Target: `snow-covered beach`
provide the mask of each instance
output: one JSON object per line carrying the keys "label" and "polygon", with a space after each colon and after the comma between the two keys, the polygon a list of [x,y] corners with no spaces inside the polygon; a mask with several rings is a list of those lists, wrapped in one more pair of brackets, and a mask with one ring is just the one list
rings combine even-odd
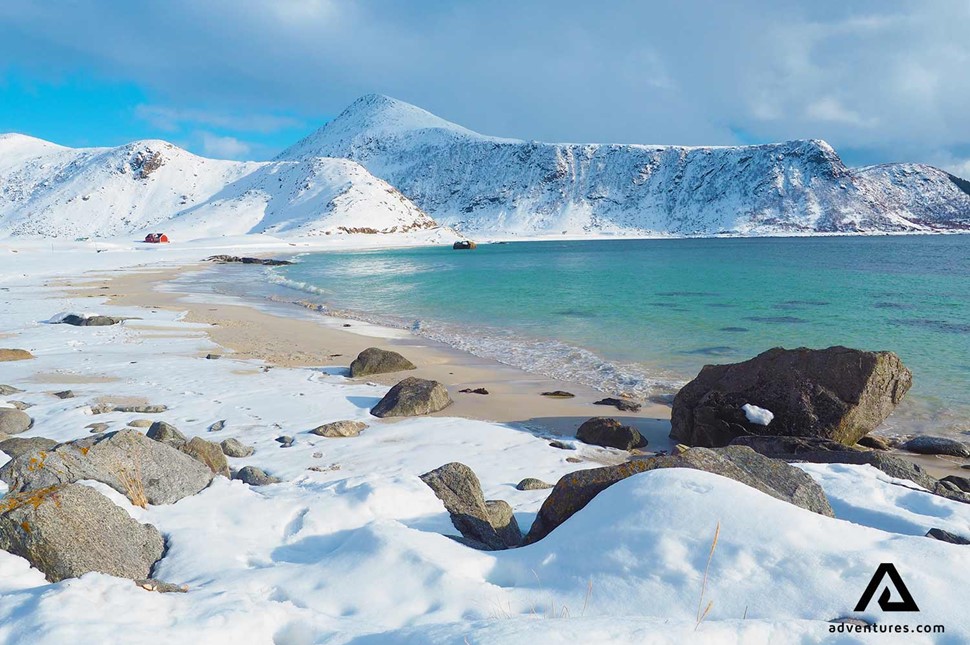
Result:
{"label": "snow-covered beach", "polygon": [[[152,576],[188,588],[187,594],[153,594],[126,580],[96,573],[52,584],[23,559],[0,550],[0,642],[145,642],[160,633],[197,642],[414,642],[959,642],[970,638],[970,623],[956,593],[970,567],[968,548],[925,538],[931,528],[970,535],[970,506],[931,494],[867,466],[809,464],[801,466],[822,486],[836,515],[833,519],[793,506],[729,479],[694,470],[672,469],[641,473],[612,486],[545,539],[510,551],[478,551],[444,536],[457,534],[445,508],[418,476],[451,461],[466,463],[479,476],[486,498],[506,500],[526,531],[549,491],[515,489],[526,476],[553,483],[568,472],[625,461],[627,452],[583,444],[572,437],[580,420],[603,413],[589,404],[597,393],[500,366],[390,330],[298,312],[282,315],[239,301],[178,295],[171,279],[206,256],[221,253],[273,255],[313,248],[267,238],[238,239],[156,248],[117,243],[7,242],[0,250],[0,346],[27,349],[36,358],[0,364],[0,382],[22,391],[0,398],[27,403],[34,425],[19,437],[41,436],[60,442],[90,436],[89,423],[107,423],[109,433],[139,419],[164,420],[188,435],[219,442],[232,437],[256,448],[251,457],[229,459],[232,468],[254,465],[283,481],[259,488],[217,476],[203,491],[176,502],[139,508],[105,484],[89,483],[136,519],[157,526],[168,545]],[[446,383],[456,404],[432,415],[394,421],[375,418],[368,411],[397,379],[395,375],[351,380],[345,370],[358,351],[372,345],[393,348],[417,363],[417,375]],[[852,612],[879,563],[894,562],[920,609],[919,613]],[[643,431],[653,449],[669,449],[667,409],[647,406],[639,412],[615,415]],[[885,626],[908,625],[909,634],[839,634],[831,620],[850,616]],[[45,323],[61,311],[130,317],[111,327],[79,327]],[[160,413],[92,412],[103,397],[124,397],[167,407]],[[336,420],[356,420],[368,426],[359,436],[335,439],[309,434],[311,428]],[[567,388],[578,396],[567,400],[540,397],[540,393]],[[945,634],[917,634],[917,625],[945,625]],[[489,396],[456,392],[465,388],[487,387]],[[296,440],[286,449],[275,440],[284,434]],[[551,447],[554,438],[575,450]]]}

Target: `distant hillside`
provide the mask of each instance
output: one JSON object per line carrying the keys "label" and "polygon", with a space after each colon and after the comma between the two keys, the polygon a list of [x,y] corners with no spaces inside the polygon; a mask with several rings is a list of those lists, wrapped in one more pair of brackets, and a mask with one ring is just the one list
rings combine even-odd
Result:
{"label": "distant hillside", "polygon": [[751,235],[826,232],[883,232],[970,229],[970,200],[966,182],[930,166],[914,164],[884,165],[854,170],[847,168],[829,145],[819,139],[740,147],[693,147],[591,144],[553,144],[486,137],[444,120],[410,104],[377,95],[360,98],[333,121],[278,156],[281,161],[328,156],[350,158],[399,189],[435,219],[470,233],[508,234],[608,232],[707,235],[727,232]]}

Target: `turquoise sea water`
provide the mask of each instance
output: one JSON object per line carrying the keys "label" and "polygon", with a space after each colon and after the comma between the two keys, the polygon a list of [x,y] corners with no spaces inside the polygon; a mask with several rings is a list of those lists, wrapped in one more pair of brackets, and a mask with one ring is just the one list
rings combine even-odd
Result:
{"label": "turquoise sea water", "polygon": [[771,347],[823,347],[840,344],[863,349],[896,351],[915,374],[915,385],[894,423],[899,432],[922,423],[922,430],[970,431],[970,236],[866,237],[580,241],[489,244],[472,251],[430,248],[311,254],[299,257],[296,265],[269,270],[270,279],[326,304],[337,313],[406,328],[478,354],[554,376],[645,396],[669,394],[707,363],[741,361]]}

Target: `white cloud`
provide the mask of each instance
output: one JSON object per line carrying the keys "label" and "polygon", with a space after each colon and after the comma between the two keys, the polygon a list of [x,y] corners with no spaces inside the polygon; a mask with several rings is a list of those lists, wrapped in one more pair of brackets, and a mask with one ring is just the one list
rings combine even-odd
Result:
{"label": "white cloud", "polygon": [[202,151],[205,156],[223,159],[244,159],[249,155],[252,149],[250,145],[234,137],[228,136],[221,136],[207,132],[200,132],[199,136],[201,140]]}
{"label": "white cloud", "polygon": [[806,116],[811,119],[867,127],[874,125],[875,120],[862,117],[859,113],[847,108],[836,98],[829,96],[820,99],[808,105],[806,109]]}
{"label": "white cloud", "polygon": [[156,105],[139,104],[135,108],[135,116],[162,130],[175,131],[185,126],[202,125],[211,127],[250,132],[270,133],[289,128],[304,127],[303,122],[291,117],[262,114],[233,115],[215,111],[196,109],[178,108]]}

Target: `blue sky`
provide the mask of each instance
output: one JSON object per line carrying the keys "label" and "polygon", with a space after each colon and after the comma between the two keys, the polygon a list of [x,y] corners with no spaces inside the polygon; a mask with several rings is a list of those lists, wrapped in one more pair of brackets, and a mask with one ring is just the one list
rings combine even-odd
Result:
{"label": "blue sky", "polygon": [[72,146],[115,145],[142,138],[162,138],[209,157],[266,159],[321,125],[362,94],[378,91],[416,104],[486,134],[552,141],[728,145],[813,137],[828,140],[850,165],[906,160],[929,163],[970,176],[970,73],[970,3],[966,0],[914,1],[761,0],[654,2],[627,0],[593,3],[572,0],[413,2],[390,0],[206,0],[144,0],[135,4],[98,0],[6,0],[0,4],[0,131],[18,131]]}

